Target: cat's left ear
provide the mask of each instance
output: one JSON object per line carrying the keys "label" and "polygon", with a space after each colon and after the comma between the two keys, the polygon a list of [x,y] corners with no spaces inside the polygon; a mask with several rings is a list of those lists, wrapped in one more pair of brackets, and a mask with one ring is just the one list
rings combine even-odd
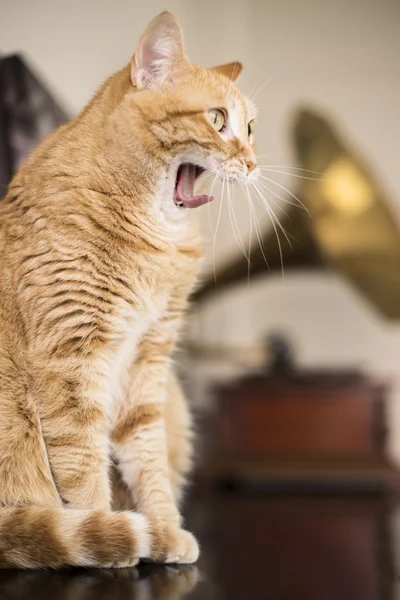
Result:
{"label": "cat's left ear", "polygon": [[158,87],[167,82],[172,82],[189,68],[189,63],[184,52],[183,36],[179,24],[173,15],[166,11],[153,19],[141,37],[131,63],[131,82],[140,89],[150,89]]}
{"label": "cat's left ear", "polygon": [[243,70],[243,65],[239,62],[235,61],[235,62],[230,63],[211,68],[211,70],[226,76],[232,81],[236,81],[239,77]]}

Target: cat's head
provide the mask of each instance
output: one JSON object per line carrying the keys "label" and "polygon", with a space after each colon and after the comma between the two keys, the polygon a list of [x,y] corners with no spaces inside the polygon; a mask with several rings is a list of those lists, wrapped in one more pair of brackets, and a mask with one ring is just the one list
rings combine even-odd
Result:
{"label": "cat's head", "polygon": [[191,64],[185,54],[180,26],[172,14],[165,11],[152,21],[140,39],[131,63],[131,80],[135,88],[135,105],[141,113],[142,125],[148,131],[147,142],[155,152],[161,152],[165,160],[169,161],[174,182],[174,202],[179,207],[195,207],[210,201],[212,197],[205,194],[196,194],[194,190],[195,179],[205,171],[222,180],[246,185],[257,174],[254,142],[255,108],[234,82],[243,70],[241,64],[236,62],[210,69]]}

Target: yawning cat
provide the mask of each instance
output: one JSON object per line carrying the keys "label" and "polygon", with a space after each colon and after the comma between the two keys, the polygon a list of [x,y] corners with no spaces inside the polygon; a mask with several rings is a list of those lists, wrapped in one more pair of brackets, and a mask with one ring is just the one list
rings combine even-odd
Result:
{"label": "yawning cat", "polygon": [[190,63],[185,56],[181,31],[175,18],[167,11],[154,19],[140,39],[132,63],[109,79],[79,116],[42,143],[11,182],[6,198],[0,204],[0,566],[30,568],[72,565],[105,567],[134,565],[141,558],[162,562],[192,563],[200,553],[195,538],[182,528],[178,504],[182,484],[190,463],[190,417],[170,361],[186,306],[201,264],[202,246],[187,210],[212,201],[211,195],[195,193],[196,179],[206,172],[244,185],[254,175],[256,164],[253,142],[254,107],[233,82],[243,68],[238,62],[208,70]]}

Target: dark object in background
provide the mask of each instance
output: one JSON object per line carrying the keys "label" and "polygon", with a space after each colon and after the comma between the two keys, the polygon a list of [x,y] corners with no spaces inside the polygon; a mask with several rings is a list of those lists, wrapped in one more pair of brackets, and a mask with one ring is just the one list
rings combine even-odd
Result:
{"label": "dark object in background", "polygon": [[386,453],[387,429],[385,410],[386,388],[357,372],[303,372],[283,376],[248,376],[228,385],[219,385],[216,390],[216,413],[208,430],[213,438],[207,441],[209,455],[199,472],[200,478],[210,483],[223,483],[234,489],[247,489],[285,493],[321,493],[398,494],[400,487],[399,473]]}
{"label": "dark object in background", "polygon": [[207,456],[197,470],[193,493],[194,505],[187,505],[198,520],[202,514],[204,534],[199,536],[204,557],[208,557],[214,576],[224,591],[222,598],[232,600],[294,599],[301,600],[391,600],[395,582],[391,520],[400,490],[400,474],[386,453],[385,387],[359,372],[297,371],[284,375],[250,375],[215,388],[216,411],[205,425]]}
{"label": "dark object in background", "polygon": [[69,120],[66,113],[57,103],[43,84],[32,72],[21,57],[17,55],[0,58],[0,198],[4,197],[10,180],[37,145],[57,127]]}
{"label": "dark object in background", "polygon": [[287,375],[294,372],[295,368],[295,357],[293,349],[288,337],[281,333],[275,332],[267,336],[267,346],[269,359],[268,368],[270,374],[279,375]]}

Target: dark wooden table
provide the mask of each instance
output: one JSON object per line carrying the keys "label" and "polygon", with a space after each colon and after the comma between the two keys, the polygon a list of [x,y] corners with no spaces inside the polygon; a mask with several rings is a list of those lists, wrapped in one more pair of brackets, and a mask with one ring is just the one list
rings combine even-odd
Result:
{"label": "dark wooden table", "polygon": [[302,497],[269,495],[263,497],[225,492],[217,492],[191,500],[188,521],[199,537],[202,545],[202,556],[197,567],[152,566],[147,564],[136,568],[117,570],[72,570],[59,572],[41,571],[34,572],[12,571],[0,571],[0,600],[292,600],[393,600],[396,577],[393,559],[394,533],[389,525],[393,507],[386,505],[377,497],[338,497],[314,496]]}

